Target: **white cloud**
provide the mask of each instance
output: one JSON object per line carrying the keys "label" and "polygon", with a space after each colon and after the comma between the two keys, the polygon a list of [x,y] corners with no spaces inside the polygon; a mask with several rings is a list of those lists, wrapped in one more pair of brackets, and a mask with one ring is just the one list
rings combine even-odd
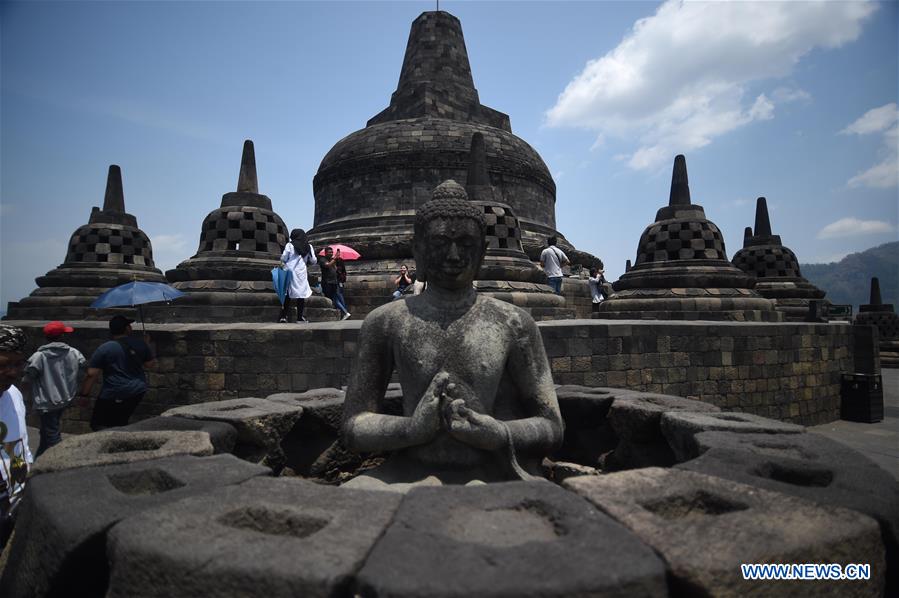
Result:
{"label": "white cloud", "polygon": [[797,101],[807,101],[811,100],[811,95],[804,90],[798,88],[778,87],[772,93],[772,97],[776,103],[780,103],[780,104]]}
{"label": "white cloud", "polygon": [[817,235],[817,239],[828,239],[871,235],[889,233],[896,230],[895,226],[887,222],[875,220],[861,220],[851,217],[846,217],[827,225],[820,230]]}
{"label": "white cloud", "polygon": [[899,110],[896,103],[890,103],[868,111],[840,132],[840,134],[847,135],[851,134],[862,135],[881,133],[883,146],[881,153],[883,157],[881,162],[850,178],[847,184],[851,187],[868,187],[884,189],[891,188],[899,185],[899,123]]}
{"label": "white cloud", "polygon": [[842,134],[853,134],[862,135],[884,131],[896,123],[899,118],[899,111],[896,103],[890,103],[883,106],[869,110],[863,115],[840,132]]}
{"label": "white cloud", "polygon": [[639,20],[616,48],[589,63],[568,85],[546,116],[549,126],[574,126],[624,138],[636,137],[640,144],[627,159],[632,169],[648,169],[669,162],[675,154],[706,146],[717,137],[749,123],[773,118],[775,104],[809,98],[807,92],[785,88],[753,96],[748,93],[749,84],[787,76],[802,57],[816,47],[836,47],[858,38],[863,21],[877,9],[876,4],[863,2],[689,2],[669,0],[653,16]]}
{"label": "white cloud", "polygon": [[186,238],[180,234],[158,234],[154,235],[148,233],[152,245],[153,253],[153,258],[157,268],[163,271],[174,268],[179,263],[194,254],[188,248],[188,243]]}

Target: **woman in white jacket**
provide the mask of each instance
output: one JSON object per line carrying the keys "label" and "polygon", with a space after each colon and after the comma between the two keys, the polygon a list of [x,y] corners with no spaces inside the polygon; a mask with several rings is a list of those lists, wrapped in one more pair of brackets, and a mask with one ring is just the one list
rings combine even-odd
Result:
{"label": "woman in white jacket", "polygon": [[295,301],[298,310],[297,319],[298,323],[307,321],[304,317],[305,300],[313,294],[308,281],[307,266],[316,263],[312,246],[308,242],[305,231],[301,229],[293,229],[290,234],[290,240],[285,247],[280,260],[290,272],[291,276],[285,299],[279,318],[279,322],[287,322],[291,301]]}

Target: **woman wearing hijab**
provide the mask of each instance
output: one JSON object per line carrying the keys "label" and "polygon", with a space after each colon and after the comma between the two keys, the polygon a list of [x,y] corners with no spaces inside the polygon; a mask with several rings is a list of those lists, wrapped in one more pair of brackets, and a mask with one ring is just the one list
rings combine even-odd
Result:
{"label": "woman wearing hijab", "polygon": [[290,234],[290,240],[287,244],[281,256],[281,261],[291,273],[291,277],[282,309],[279,318],[279,322],[283,323],[288,321],[288,315],[292,299],[297,303],[297,322],[307,322],[304,316],[305,299],[311,296],[312,292],[308,282],[307,265],[316,263],[312,247],[308,242],[305,231],[301,229],[293,229]]}

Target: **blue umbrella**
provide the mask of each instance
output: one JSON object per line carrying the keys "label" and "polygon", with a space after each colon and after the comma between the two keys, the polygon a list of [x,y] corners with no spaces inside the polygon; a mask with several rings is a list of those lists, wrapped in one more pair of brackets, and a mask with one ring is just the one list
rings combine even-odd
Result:
{"label": "blue umbrella", "polygon": [[128,306],[132,307],[137,306],[139,310],[142,325],[143,325],[142,304],[164,301],[169,302],[186,294],[166,284],[157,282],[132,281],[110,289],[102,294],[91,304],[91,308],[107,308]]}
{"label": "blue umbrella", "polygon": [[271,270],[274,289],[278,296],[279,300],[282,305],[284,304],[291,275],[291,271],[276,267]]}

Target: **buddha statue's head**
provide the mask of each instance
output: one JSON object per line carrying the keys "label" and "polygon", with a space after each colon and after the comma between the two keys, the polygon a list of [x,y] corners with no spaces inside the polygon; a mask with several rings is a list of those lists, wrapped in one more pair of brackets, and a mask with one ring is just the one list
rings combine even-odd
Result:
{"label": "buddha statue's head", "polygon": [[470,288],[483,260],[486,250],[486,221],[480,209],[469,201],[465,189],[453,180],[447,180],[436,187],[430,200],[417,210],[414,226],[414,252],[418,278],[438,287],[453,290]]}

